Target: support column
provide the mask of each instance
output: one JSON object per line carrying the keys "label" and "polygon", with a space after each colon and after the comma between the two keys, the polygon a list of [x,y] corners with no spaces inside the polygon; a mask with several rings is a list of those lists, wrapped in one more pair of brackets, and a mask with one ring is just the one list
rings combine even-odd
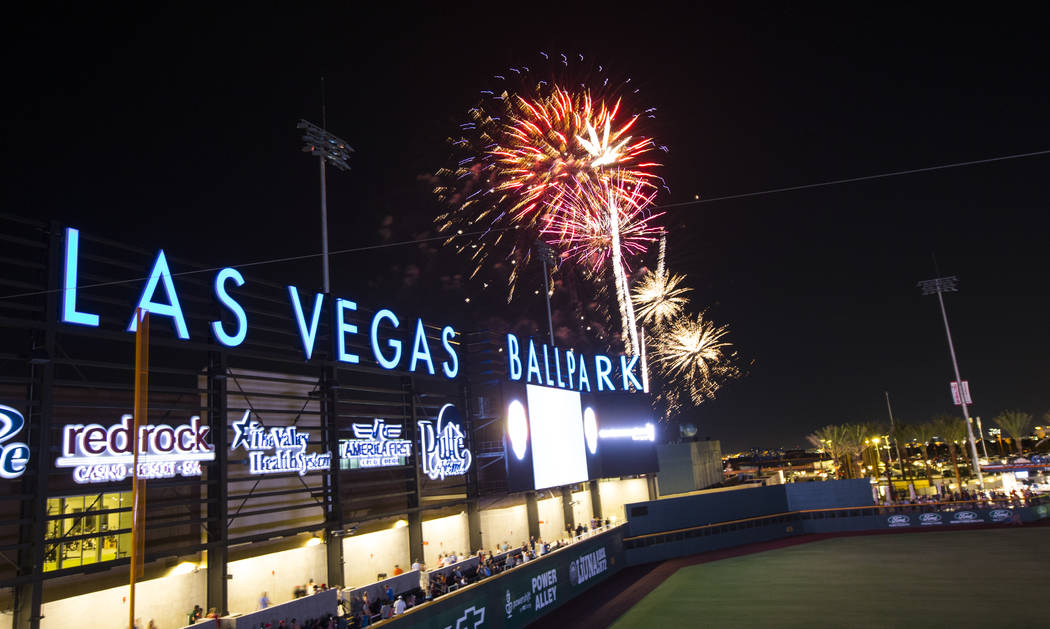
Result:
{"label": "support column", "polygon": [[595,480],[591,480],[588,484],[592,507],[592,517],[601,521],[602,519],[602,507],[599,489],[599,481]]}
{"label": "support column", "polygon": [[45,322],[43,331],[34,332],[31,338],[29,389],[26,394],[30,405],[25,409],[26,427],[26,442],[32,451],[23,478],[23,494],[28,497],[21,504],[22,523],[19,534],[21,546],[18,552],[18,578],[24,580],[15,588],[12,626],[18,629],[39,629],[42,617],[43,579],[43,567],[45,559],[46,511],[51,455],[49,448],[50,429],[53,413],[54,358],[57,339],[59,277],[64,251],[64,233],[55,221],[50,224],[50,239],[48,253],[48,293],[45,299]]}
{"label": "support column", "polygon": [[[422,516],[421,511],[417,510],[408,514],[409,551],[410,559],[413,563],[417,558],[420,562],[424,561],[424,551],[422,527]],[[432,569],[438,566],[427,566],[427,569]]]}
{"label": "support column", "polygon": [[[406,488],[410,493],[407,497],[409,532],[409,552],[411,561],[424,561],[421,504],[420,445],[418,430],[418,408],[414,388],[414,380],[409,376],[403,376],[401,382],[404,398],[404,402],[409,420],[404,433],[406,439],[411,441],[413,445],[410,453],[409,462],[413,471],[406,483]],[[437,566],[427,566],[432,569]]]}
{"label": "support column", "polygon": [[569,538],[573,536],[576,524],[574,517],[574,512],[572,506],[572,495],[571,486],[566,486],[561,488],[561,492],[563,515],[563,517],[567,532],[571,527],[572,531],[569,535]]}
{"label": "support column", "polygon": [[526,508],[529,536],[540,540],[540,535],[538,509],[537,498],[535,492],[526,492]]}
{"label": "support column", "polygon": [[468,540],[471,551],[475,553],[484,548],[484,541],[482,535],[479,501],[476,499],[468,499],[466,509],[468,533]]}
{"label": "support column", "polygon": [[321,395],[320,405],[321,421],[328,451],[331,455],[330,469],[326,478],[326,520],[325,525],[327,580],[329,586],[345,586],[345,572],[342,541],[343,521],[339,480],[340,466],[336,404],[336,378],[332,366],[324,366],[320,385]]}
{"label": "support column", "polygon": [[206,585],[206,609],[215,608],[221,616],[228,614],[228,491],[227,460],[228,456],[227,435],[228,410],[227,403],[227,371],[224,354],[217,352],[210,352],[207,373],[208,419],[215,451],[215,461],[207,466],[207,520],[205,530],[207,576]]}
{"label": "support column", "polygon": [[649,500],[653,501],[658,499],[659,491],[658,493],[657,476],[654,472],[647,475],[647,481]]}

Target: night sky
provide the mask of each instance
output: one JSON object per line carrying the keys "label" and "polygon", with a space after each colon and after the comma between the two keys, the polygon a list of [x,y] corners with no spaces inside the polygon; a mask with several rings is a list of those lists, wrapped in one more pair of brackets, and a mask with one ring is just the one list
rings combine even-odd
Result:
{"label": "night sky", "polygon": [[[337,10],[192,11],[182,6],[114,12],[55,9],[5,19],[4,166],[2,212],[60,220],[82,230],[219,266],[320,251],[317,161],[301,153],[297,119],[321,120],[320,76],[325,76],[328,128],[355,147],[351,173],[328,172],[332,250],[432,236],[431,219],[440,210],[423,178],[448,160],[447,140],[493,74],[545,51],[581,52],[636,80],[646,104],[659,108],[653,131],[670,149],[662,172],[672,190],[660,200],[674,203],[1050,149],[1050,54],[1045,37],[1046,15],[1012,11],[961,13],[874,5],[869,13],[772,8],[720,13],[638,3],[628,11],[565,11],[566,4],[443,4],[423,11],[396,4],[388,13],[365,13],[356,2]],[[723,449],[805,445],[805,434],[826,423],[886,419],[884,391],[889,390],[898,419],[913,423],[950,410],[951,367],[936,298],[921,296],[915,282],[939,275],[959,275],[961,291],[946,298],[964,378],[970,379],[977,414],[987,421],[1004,409],[1024,409],[1040,418],[1050,408],[1046,272],[1050,155],[997,163],[680,207],[670,210],[669,268],[688,275],[695,306],[728,325],[748,373],[695,413],[700,435],[723,440]],[[411,245],[333,258],[333,291],[375,304],[398,282],[414,313],[457,312],[478,322],[493,314],[543,319],[543,301],[529,292],[510,307],[454,277],[469,272],[468,261],[441,252],[441,267],[417,263],[427,252]],[[316,261],[264,267],[268,276],[307,285],[320,269]],[[477,297],[464,314],[464,295]]]}

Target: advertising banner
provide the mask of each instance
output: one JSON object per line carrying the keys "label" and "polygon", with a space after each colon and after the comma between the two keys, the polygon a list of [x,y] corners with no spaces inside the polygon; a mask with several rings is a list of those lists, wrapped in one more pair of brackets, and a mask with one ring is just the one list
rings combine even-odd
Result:
{"label": "advertising banner", "polygon": [[431,604],[405,614],[397,620],[408,626],[432,629],[461,628],[521,628],[537,620],[624,568],[622,527],[610,532],[553,553],[454,593],[445,596]]}
{"label": "advertising banner", "polygon": [[983,508],[979,509],[968,509],[941,512],[937,511],[904,513],[879,516],[885,525],[890,528],[943,526],[996,523],[1010,523],[1015,521],[1015,515],[1020,519],[1021,511],[1008,508]]}

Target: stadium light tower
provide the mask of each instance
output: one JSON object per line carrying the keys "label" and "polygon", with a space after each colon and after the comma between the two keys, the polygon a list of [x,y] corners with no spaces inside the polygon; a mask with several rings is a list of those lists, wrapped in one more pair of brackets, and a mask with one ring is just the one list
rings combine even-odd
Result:
{"label": "stadium light tower", "polygon": [[540,258],[542,263],[544,282],[544,290],[546,302],[546,309],[548,321],[548,326],[551,348],[555,347],[550,302],[550,290],[548,280],[548,265],[553,266],[557,264],[557,258],[555,252],[545,241],[539,240],[534,244],[534,251]]}
{"label": "stadium light tower", "polygon": [[956,292],[958,280],[957,276],[950,276],[920,281],[918,285],[922,291],[923,295],[937,294],[940,306],[956,380],[958,384],[960,401],[967,428],[971,452],[971,459],[978,481],[980,489],[984,491],[984,484],[979,461],[973,429],[965,397],[963,393],[962,382],[943,299],[943,292]]}
{"label": "stadium light tower", "polygon": [[322,264],[323,290],[326,295],[330,292],[329,273],[329,258],[326,191],[326,161],[339,170],[346,171],[350,169],[348,162],[349,157],[353,150],[346,142],[322,128],[301,118],[297,124],[297,128],[304,130],[303,140],[305,144],[302,149],[304,152],[319,156],[320,166],[321,216],[322,226]]}

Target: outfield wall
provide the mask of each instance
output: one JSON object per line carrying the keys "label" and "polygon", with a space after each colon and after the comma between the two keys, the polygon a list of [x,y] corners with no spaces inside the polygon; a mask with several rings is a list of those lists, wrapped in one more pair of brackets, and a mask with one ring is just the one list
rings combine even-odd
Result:
{"label": "outfield wall", "polygon": [[633,504],[628,507],[629,529],[624,541],[625,557],[629,566],[807,534],[941,528],[964,526],[1016,526],[1050,517],[1050,497],[1042,497],[1024,506],[1018,504],[982,507],[966,502],[881,507],[873,505],[866,481],[833,481],[768,487]]}
{"label": "outfield wall", "polygon": [[554,611],[575,597],[619,571],[624,565],[623,542],[624,527],[620,526],[463,588],[441,597],[429,604],[409,609],[403,614],[380,624],[416,629],[443,629],[450,627],[521,628]]}

